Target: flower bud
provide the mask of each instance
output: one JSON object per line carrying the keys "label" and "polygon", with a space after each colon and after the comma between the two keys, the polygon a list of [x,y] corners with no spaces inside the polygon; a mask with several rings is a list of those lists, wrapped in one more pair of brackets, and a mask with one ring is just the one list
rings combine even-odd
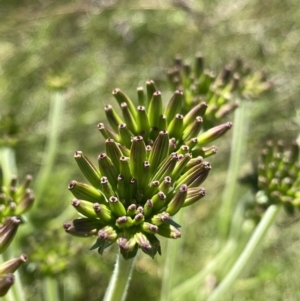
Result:
{"label": "flower bud", "polygon": [[187,141],[198,135],[201,129],[203,124],[203,120],[202,117],[198,116],[197,116],[194,121],[189,124],[184,130],[182,135],[182,139],[185,141]]}
{"label": "flower bud", "polygon": [[138,133],[147,139],[148,136],[150,132],[150,125],[148,116],[146,110],[144,106],[138,106],[137,109],[137,121]]}
{"label": "flower bud", "polygon": [[112,212],[108,206],[104,204],[94,203],[93,206],[93,208],[96,214],[101,221],[106,222],[110,222],[112,221],[114,217],[113,218]]}
{"label": "flower bud", "polygon": [[129,129],[128,129],[126,124],[124,123],[125,124],[120,124],[118,127],[118,131],[120,139],[120,142],[127,147],[130,147],[131,143],[132,134]]}
{"label": "flower bud", "polygon": [[4,223],[0,228],[0,254],[1,254],[5,251],[12,241],[17,231],[19,225],[21,221],[17,217],[13,216],[15,217],[10,217],[6,219]]}
{"label": "flower bud", "polygon": [[107,119],[109,122],[113,130],[116,132],[118,131],[118,127],[119,125],[124,123],[121,118],[116,112],[111,105],[106,105],[105,108],[105,112]]}
{"label": "flower bud", "polygon": [[152,212],[153,208],[153,203],[151,199],[148,199],[145,204],[143,208],[144,210],[144,215],[146,218],[150,216]]}
{"label": "flower bud", "polygon": [[162,101],[161,92],[159,91],[155,91],[157,92],[154,92],[150,102],[149,104],[148,111],[149,123],[151,128],[159,128],[160,121],[159,120],[159,119],[162,114]]}
{"label": "flower bud", "polygon": [[158,225],[158,229],[157,233],[162,236],[168,238],[174,238],[172,239],[180,238],[181,236],[181,234],[179,230],[173,226],[169,224],[165,223],[164,223],[159,226]]}
{"label": "flower bud", "polygon": [[182,206],[182,207],[186,207],[191,205],[195,203],[201,199],[205,196],[205,189],[202,187],[191,187],[193,188],[188,188],[187,193],[186,199],[185,200]]}
{"label": "flower bud", "polygon": [[97,126],[98,129],[104,138],[104,139],[108,139],[109,138],[114,139],[114,140],[119,142],[119,137],[116,132],[115,132],[111,129],[106,126],[102,123],[99,123]]}
{"label": "flower bud", "polygon": [[138,87],[137,89],[138,105],[141,106],[145,106],[146,102],[145,104],[145,96],[143,87]]}
{"label": "flower bud", "polygon": [[75,199],[73,199],[71,203],[74,208],[81,214],[87,217],[93,218],[97,217],[97,215],[94,210],[93,203],[87,201]]}
{"label": "flower bud", "polygon": [[83,151],[76,151],[74,155],[74,157],[80,169],[86,178],[95,188],[99,188],[100,184],[100,172],[93,164],[82,152]]}
{"label": "flower bud", "polygon": [[122,106],[122,103],[125,103],[128,108],[131,115],[135,118],[136,118],[136,111],[135,107],[133,103],[128,96],[119,89],[114,89],[112,93],[115,98],[120,106]]}
{"label": "flower bud", "polygon": [[199,134],[197,138],[198,139],[198,143],[197,146],[202,146],[206,144],[208,144],[225,134],[232,126],[232,124],[231,122],[227,122],[227,123],[222,124],[212,128],[203,133]]}
{"label": "flower bud", "polygon": [[156,180],[161,181],[166,176],[172,174],[178,160],[178,154],[174,152],[175,153],[172,153],[164,159],[164,160],[159,166],[157,169],[157,171],[154,175],[152,179],[152,180]]}
{"label": "flower bud", "polygon": [[5,274],[12,273],[16,271],[21,265],[27,261],[27,255],[23,254],[22,255],[16,258],[11,259],[1,264],[0,265],[0,275]]}
{"label": "flower bud", "polygon": [[169,150],[169,136],[167,131],[160,131],[158,136],[154,142],[154,143],[150,152],[148,162],[149,160],[151,173],[153,173],[164,159],[167,155]]}
{"label": "flower bud", "polygon": [[176,140],[181,138],[182,134],[183,126],[183,115],[181,114],[176,114],[175,116],[169,124],[167,128],[170,137],[174,137]]}
{"label": "flower bud", "polygon": [[103,240],[109,241],[112,242],[116,241],[118,235],[114,228],[110,226],[106,226],[99,230],[98,235],[98,239]]}
{"label": "flower bud", "polygon": [[155,254],[153,256],[152,253],[152,248],[151,244],[146,235],[140,232],[137,232],[134,236],[136,241],[138,245],[145,253],[149,255],[153,258]]}
{"label": "flower bud", "polygon": [[18,216],[25,213],[30,210],[33,205],[35,200],[35,196],[34,195],[30,189],[27,189],[28,192],[19,200],[14,212],[16,216],[17,215]]}
{"label": "flower bud", "polygon": [[107,177],[101,177],[100,181],[100,185],[102,193],[103,193],[106,198],[107,199],[108,199],[112,196],[115,196],[115,192],[113,190],[109,182],[108,181]]}
{"label": "flower bud", "polygon": [[187,185],[183,184],[179,189],[175,195],[169,203],[166,209],[166,212],[170,214],[172,216],[174,215],[180,210],[184,203],[187,196],[187,192],[188,188]]}
{"label": "flower bud", "polygon": [[107,156],[111,159],[112,162],[115,166],[118,171],[119,168],[119,161],[120,159],[123,155],[117,143],[112,139],[107,139],[105,142]]}
{"label": "flower bud", "polygon": [[130,154],[130,169],[133,176],[133,177],[138,179],[142,177],[143,176],[143,172],[144,162],[145,161],[147,156],[146,151],[146,146],[145,144],[142,136],[137,136],[132,139],[132,142]]}
{"label": "flower bud", "polygon": [[132,133],[137,134],[138,132],[137,123],[136,125],[135,117],[131,113],[126,103],[122,103],[121,106],[121,108],[124,120],[128,128]]}
{"label": "flower bud", "polygon": [[117,241],[118,245],[119,245],[120,251],[125,260],[128,260],[136,256],[138,250],[138,246],[136,242],[135,237],[132,237],[128,239],[124,237],[120,237]]}
{"label": "flower bud", "polygon": [[163,213],[159,213],[153,216],[150,221],[153,224],[159,226],[164,223],[169,221],[170,219],[170,214],[167,212],[161,212]]}
{"label": "flower bud", "polygon": [[208,106],[207,103],[203,102],[201,102],[192,108],[185,116],[183,120],[183,125],[185,129],[188,125],[189,125],[194,122],[197,116],[202,117],[202,119],[204,115]]}
{"label": "flower bud", "polygon": [[182,108],[184,99],[183,92],[177,89],[169,101],[166,107],[165,111],[164,115],[165,114],[167,119],[167,123],[170,124],[173,119],[174,119],[175,115],[180,113]]}
{"label": "flower bud", "polygon": [[112,196],[112,197],[109,198],[109,207],[112,212],[117,216],[125,216],[126,214],[126,210],[124,206],[117,197]]}
{"label": "flower bud", "polygon": [[127,216],[121,216],[116,219],[116,221],[115,225],[120,229],[128,228],[134,225],[134,223],[131,217]]}
{"label": "flower bud", "polygon": [[86,200],[93,203],[97,202],[102,203],[106,203],[106,201],[104,195],[97,189],[89,185],[75,181],[71,181],[68,187],[69,191],[70,190],[76,199]]}
{"label": "flower bud", "polygon": [[147,95],[148,105],[149,107],[149,105],[154,93],[158,90],[157,89],[153,80],[150,80],[146,82]]}
{"label": "flower bud", "polygon": [[116,187],[118,174],[118,170],[117,169],[110,158],[104,153],[103,153],[98,156],[98,162],[100,171],[102,175],[102,176],[106,176],[109,182],[113,188],[114,190]]}
{"label": "flower bud", "polygon": [[5,275],[0,275],[0,297],[1,297],[5,296],[8,291],[13,284],[15,279],[13,274],[3,274]]}
{"label": "flower bud", "polygon": [[148,222],[144,222],[143,224],[142,222],[141,229],[145,232],[150,234],[154,234],[157,233],[158,229],[158,226],[152,224]]}
{"label": "flower bud", "polygon": [[151,200],[153,204],[153,210],[154,212],[158,212],[159,210],[163,208],[166,203],[166,195],[162,192],[160,191],[152,197]]}

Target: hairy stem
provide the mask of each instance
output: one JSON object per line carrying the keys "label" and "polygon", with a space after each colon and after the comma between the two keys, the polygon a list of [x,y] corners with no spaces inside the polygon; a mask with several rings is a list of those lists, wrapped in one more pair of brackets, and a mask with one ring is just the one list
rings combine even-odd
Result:
{"label": "hairy stem", "polygon": [[129,284],[131,277],[136,257],[133,259],[127,261],[123,258],[121,254],[118,254],[114,269],[113,274],[110,280],[110,282],[104,297],[103,301],[125,301]]}

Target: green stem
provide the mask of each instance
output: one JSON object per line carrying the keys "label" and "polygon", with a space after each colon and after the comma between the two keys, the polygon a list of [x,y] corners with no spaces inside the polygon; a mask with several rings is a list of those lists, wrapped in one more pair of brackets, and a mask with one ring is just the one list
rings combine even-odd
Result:
{"label": "green stem", "polygon": [[47,301],[55,301],[60,300],[59,295],[58,288],[58,284],[57,279],[54,278],[50,276],[46,276],[48,277],[44,277],[43,281],[43,285],[44,289],[43,288],[44,294],[44,300]]}
{"label": "green stem", "polygon": [[261,243],[271,225],[272,225],[276,217],[280,210],[280,206],[276,205],[273,205],[268,208],[259,224],[258,225],[249,241],[244,250],[232,268],[220,284],[213,292],[207,300],[208,301],[215,301],[224,299],[224,295],[232,286],[235,281],[239,276],[245,267],[250,261],[254,253]]}
{"label": "green stem", "polygon": [[123,258],[121,254],[118,254],[113,274],[106,292],[103,301],[124,301],[126,297],[128,288],[132,273],[136,257],[133,259],[127,261]]}
{"label": "green stem", "polygon": [[[167,244],[166,249],[167,247],[166,256],[166,260],[164,266],[162,282],[161,297],[161,301],[167,301],[172,300],[170,294],[172,287],[172,286],[174,279],[174,275],[178,275],[179,274],[175,271],[176,267],[176,263],[178,263],[178,256],[179,246],[177,241],[167,240]],[[181,209],[176,216],[176,221],[177,223],[182,224],[183,217],[184,213]],[[176,246],[173,244],[176,243]]]}
{"label": "green stem", "polygon": [[237,180],[239,173],[241,164],[243,160],[244,152],[246,148],[246,134],[248,127],[247,109],[248,103],[245,101],[240,101],[240,107],[234,112],[233,133],[231,144],[231,148],[229,165],[227,173],[226,182],[222,198],[221,209],[220,207],[219,229],[222,241],[225,242],[228,237],[229,233],[231,220],[232,216],[232,212],[235,204],[237,188]]}
{"label": "green stem", "polygon": [[235,249],[236,247],[236,241],[232,240],[229,240],[225,246],[223,247],[222,251],[218,253],[216,257],[206,265],[204,269],[203,269],[198,273],[173,289],[171,293],[170,298],[172,300],[182,300],[184,295],[188,293],[200,285],[208,274],[212,272],[223,263],[226,258],[228,258]]}
{"label": "green stem", "polygon": [[38,175],[36,178],[34,192],[35,190],[36,199],[40,200],[42,194],[47,183],[47,181],[51,173],[58,147],[58,140],[61,127],[63,110],[64,109],[65,97],[62,92],[56,92],[50,106],[48,122],[48,133],[47,140],[44,153],[45,155],[43,159],[43,163]]}

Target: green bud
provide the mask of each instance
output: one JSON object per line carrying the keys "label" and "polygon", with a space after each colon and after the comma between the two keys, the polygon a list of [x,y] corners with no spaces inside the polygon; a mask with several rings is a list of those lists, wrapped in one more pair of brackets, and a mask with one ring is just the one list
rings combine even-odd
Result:
{"label": "green bud", "polygon": [[[104,153],[103,153],[98,156],[98,162],[100,171],[102,175],[107,177],[109,182],[113,188],[114,189],[116,188],[118,172],[117,168],[115,166],[110,158]],[[119,160],[121,158],[118,158],[118,162]]]}
{"label": "green bud", "polygon": [[207,105],[205,102],[202,102],[192,108],[185,116],[183,120],[183,125],[185,129],[188,125],[189,125],[194,122],[197,116],[202,117],[203,117],[205,113],[208,106]]}
{"label": "green bud", "polygon": [[98,234],[98,238],[99,240],[103,240],[113,242],[117,240],[118,235],[114,228],[110,226],[106,226],[99,230]]}
{"label": "green bud", "polygon": [[130,160],[131,162],[130,158],[122,156],[120,159],[120,172],[125,182],[128,184],[132,177],[132,174],[130,168]]}
{"label": "green bud", "polygon": [[170,137],[174,137],[176,139],[180,139],[182,135],[183,125],[183,115],[179,114],[176,114],[175,116],[169,124],[167,128]]}
{"label": "green bud", "polygon": [[[167,120],[165,115],[160,115],[159,119],[158,120],[158,130],[161,131],[166,130],[167,128]],[[157,135],[157,134],[153,137],[152,138],[155,139],[156,139]],[[153,131],[152,133],[153,135],[155,131]],[[156,128],[151,128],[154,129],[156,130]],[[151,137],[151,133],[150,132],[150,137]]]}
{"label": "green bud", "polygon": [[118,131],[118,127],[119,125],[124,123],[121,118],[116,112],[111,105],[106,105],[105,108],[105,112],[107,119],[109,122],[113,130],[116,132]]}
{"label": "green bud", "polygon": [[104,138],[104,139],[108,139],[109,138],[114,139],[114,140],[119,142],[119,138],[116,132],[115,132],[111,129],[106,126],[102,123],[99,123],[97,127],[98,127],[98,129]]}
{"label": "green bud", "polygon": [[195,203],[201,199],[205,196],[205,189],[201,187],[195,187],[191,188],[188,188],[187,193],[186,199],[185,200],[182,206],[182,207],[186,207],[191,205]]}
{"label": "green bud", "polygon": [[134,223],[131,217],[127,216],[121,216],[117,218],[116,221],[115,225],[120,229],[128,228],[134,225]]}
{"label": "green bud", "polygon": [[238,104],[236,103],[232,103],[228,104],[221,106],[219,110],[215,113],[215,118],[217,119],[221,119],[225,117],[230,113],[235,110],[238,106]]}
{"label": "green bud", "polygon": [[31,209],[33,205],[35,200],[35,196],[34,195],[30,189],[27,189],[27,193],[20,199],[18,203],[15,212],[14,210],[16,216],[18,216],[27,212]]}
{"label": "green bud", "polygon": [[103,224],[100,223],[100,220],[98,225],[95,225],[95,223],[93,223],[93,227],[90,226],[92,225],[86,225],[84,224],[85,220],[89,220],[84,218],[79,220],[83,220],[81,224],[80,222],[79,225],[75,226],[74,223],[75,219],[74,221],[65,222],[64,224],[64,228],[66,232],[66,233],[70,234],[74,236],[81,237],[90,237],[96,235],[97,231],[97,226],[101,227],[102,226],[103,228]]}
{"label": "green bud", "polygon": [[74,155],[74,157],[80,169],[86,178],[95,188],[99,188],[100,184],[100,172],[93,164],[82,152],[83,151],[76,151]]}
{"label": "green bud", "polygon": [[227,122],[227,123],[222,124],[212,128],[198,135],[197,140],[198,138],[198,142],[197,146],[199,147],[210,143],[223,135],[232,127],[232,123],[231,122]]}
{"label": "green bud", "polygon": [[146,146],[145,144],[142,136],[138,136],[133,138],[131,147],[130,156],[130,169],[133,176],[133,177],[138,179],[142,177],[143,176],[143,172],[144,162],[145,161],[147,156],[146,151]]}
{"label": "green bud", "polygon": [[159,191],[161,191],[167,195],[171,189],[172,185],[172,181],[170,176],[166,176],[162,182],[159,186]]}
{"label": "green bud", "polygon": [[133,135],[132,134],[130,130],[128,129],[126,124],[120,124],[118,127],[118,131],[120,139],[120,142],[127,147],[130,147],[131,143],[131,139]]}
{"label": "green bud", "polygon": [[68,187],[69,191],[70,190],[76,199],[86,200],[93,203],[97,202],[105,204],[106,202],[104,195],[101,192],[101,191],[97,189],[92,186],[82,183],[75,181],[71,181]]}
{"label": "green bud", "polygon": [[157,212],[163,208],[166,204],[166,195],[162,192],[160,191],[152,197],[151,200],[153,204],[153,211],[156,212]]}
{"label": "green bud", "polygon": [[197,116],[194,121],[189,124],[184,130],[182,135],[182,139],[185,141],[191,140],[192,138],[197,136],[199,133],[201,129],[203,124],[203,120],[202,117],[198,116]]}
{"label": "green bud", "polygon": [[138,104],[140,106],[145,106],[146,102],[145,104],[145,96],[143,87],[139,87],[137,88]]}
{"label": "green bud", "polygon": [[128,239],[124,237],[119,237],[117,241],[118,245],[119,245],[120,251],[125,260],[128,260],[136,256],[138,250],[138,246],[136,242],[135,237],[132,237]]}
{"label": "green bud", "polygon": [[139,213],[135,215],[133,221],[133,225],[139,225],[144,222],[145,218],[143,214],[144,213]]}
{"label": "green bud", "polygon": [[96,214],[101,221],[106,222],[111,222],[114,218],[110,209],[107,205],[103,204],[95,203],[93,204],[93,208]]}
{"label": "green bud", "polygon": [[5,275],[0,275],[0,297],[1,297],[5,296],[10,288],[14,283],[15,279],[13,274],[3,274]]}
{"label": "green bud", "polygon": [[115,98],[120,106],[122,106],[122,103],[125,103],[129,110],[131,115],[135,118],[136,118],[136,111],[135,107],[133,103],[128,96],[119,89],[114,89],[112,93]]}
{"label": "green bud", "polygon": [[158,228],[158,229],[157,233],[162,236],[167,238],[171,238],[176,239],[181,237],[181,234],[179,230],[172,225],[166,223],[162,223]]}
{"label": "green bud", "polygon": [[189,169],[195,166],[203,163],[203,158],[202,156],[198,156],[195,158],[191,158],[193,159],[189,160],[188,164],[186,165],[186,169]]}
{"label": "green bud", "polygon": [[152,180],[155,180],[162,181],[162,178],[163,180],[165,176],[172,174],[178,160],[178,154],[174,152],[173,152],[163,160],[163,161],[159,166],[156,173],[153,177]]}
{"label": "green bud", "polygon": [[148,111],[149,123],[151,128],[159,128],[160,121],[159,120],[159,119],[162,114],[162,101],[161,92],[159,91],[155,91],[157,92],[154,92],[150,102],[149,105]]}
{"label": "green bud", "polygon": [[167,120],[168,125],[172,120],[173,120],[176,115],[180,113],[183,105],[184,99],[183,92],[177,89],[169,101],[166,107],[164,115],[165,113]]}
{"label": "green bud", "polygon": [[148,222],[143,222],[145,223],[142,223],[141,227],[142,231],[144,231],[146,233],[153,234],[157,233],[158,229],[158,226],[152,224]]}
{"label": "green bud", "polygon": [[118,196],[122,202],[126,202],[124,201],[129,197],[128,188],[129,182],[125,180],[124,176],[121,174],[119,174],[117,178],[117,188]]}
{"label": "green bud", "polygon": [[135,239],[137,243],[142,250],[143,251],[147,254],[151,256],[153,258],[155,254],[153,256],[152,252],[152,248],[151,244],[146,235],[140,232],[137,232],[135,235]]}
{"label": "green bud", "polygon": [[151,199],[148,199],[145,204],[143,208],[144,209],[143,212],[144,210],[144,215],[146,218],[150,216],[152,213],[153,207],[153,203]]}
{"label": "green bud", "polygon": [[185,145],[181,145],[177,152],[179,155],[183,155],[184,154],[189,153],[190,149],[189,146]]}
{"label": "green bud", "polygon": [[211,168],[211,166],[209,162],[204,162],[202,163],[197,165],[190,169],[184,174],[180,177],[176,184],[176,185],[175,189],[178,189],[181,185],[185,184],[189,187],[194,187],[198,186],[202,184],[206,178]]}
{"label": "green bud", "polygon": [[159,226],[164,223],[168,222],[170,219],[170,215],[168,214],[170,213],[164,212],[157,214],[152,217],[150,221],[153,224]]}
{"label": "green bud", "polygon": [[149,107],[149,105],[154,93],[158,90],[157,89],[153,80],[150,80],[146,82],[147,95],[148,105]]}
{"label": "green bud", "polygon": [[117,216],[122,216],[126,215],[126,210],[124,206],[117,197],[112,196],[112,197],[109,198],[109,207],[113,213]]}
{"label": "green bud", "polygon": [[16,271],[21,265],[27,261],[27,255],[23,254],[22,255],[16,258],[11,259],[1,264],[0,265],[0,275],[5,274],[12,273]]}
{"label": "green bud", "polygon": [[151,173],[153,173],[168,154],[169,150],[169,136],[167,131],[160,131],[158,136],[154,142],[154,143],[150,152],[148,162],[149,160]]}
{"label": "green bud", "polygon": [[126,213],[126,215],[133,217],[137,214],[137,206],[136,204],[132,204],[128,206]]}
{"label": "green bud", "polygon": [[119,147],[124,156],[129,157],[130,155],[130,150],[125,146],[121,144],[118,144]]}
{"label": "green bud", "polygon": [[6,219],[4,223],[0,228],[0,254],[1,254],[5,251],[12,241],[16,233],[18,228],[21,221],[17,217],[13,216],[13,217],[6,218]]}
{"label": "green bud", "polygon": [[191,160],[192,156],[191,154],[187,153],[179,160],[177,162],[174,169],[171,174],[171,178],[173,179],[177,179],[181,174],[184,170],[189,162]]}
{"label": "green bud", "polygon": [[166,211],[168,213],[172,216],[174,215],[180,210],[184,203],[187,196],[187,191],[188,189],[187,185],[183,184],[184,185],[181,185],[179,189],[167,206]]}
{"label": "green bud", "polygon": [[217,147],[215,145],[211,145],[213,146],[203,147],[199,149],[199,147],[195,152],[195,154],[200,155],[204,158],[206,158],[213,155],[217,153]]}
{"label": "green bud", "polygon": [[30,184],[32,181],[32,176],[30,175],[26,175],[25,180],[22,185],[19,186],[16,192],[16,198],[21,198],[26,194],[26,190],[29,188]]}
{"label": "green bud", "polygon": [[114,165],[115,165],[116,169],[119,169],[119,161],[120,159],[123,155],[117,143],[112,139],[108,139],[105,141],[106,151],[106,152],[108,156],[111,160]]}
{"label": "green bud", "polygon": [[86,201],[75,199],[73,199],[71,203],[74,208],[81,214],[87,217],[94,218],[98,217],[94,210],[93,203]]}
{"label": "green bud", "polygon": [[136,122],[137,122],[138,133],[147,139],[148,136],[150,132],[150,125],[148,116],[146,110],[144,106],[138,106],[137,109],[137,118]]}
{"label": "green bud", "polygon": [[101,187],[101,191],[104,195],[107,198],[105,199],[109,199],[111,196],[115,196],[115,193],[112,188],[109,182],[108,181],[107,177],[101,177],[100,182]]}
{"label": "green bud", "polygon": [[207,71],[209,70],[204,70],[204,71],[201,75],[199,79],[199,82],[197,87],[198,93],[199,94],[207,94],[209,91],[210,87],[212,83],[215,79],[215,75],[211,72]]}
{"label": "green bud", "polygon": [[133,116],[130,111],[126,103],[122,103],[121,105],[121,109],[122,111],[123,117],[128,128],[132,133],[137,134],[138,132],[138,130],[137,125],[135,120],[136,116]]}

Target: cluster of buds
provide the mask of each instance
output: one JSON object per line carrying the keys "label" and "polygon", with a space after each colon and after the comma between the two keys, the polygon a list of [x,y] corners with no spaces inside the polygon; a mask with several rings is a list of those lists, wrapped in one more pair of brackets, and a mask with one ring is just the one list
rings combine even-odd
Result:
{"label": "cluster of buds", "polygon": [[[0,254],[2,254],[8,247],[14,238],[21,221],[20,215],[24,213],[30,209],[34,201],[34,196],[31,190],[28,188],[31,181],[31,176],[27,176],[25,180],[21,186],[17,187],[17,177],[12,177],[8,188],[3,185],[3,177],[2,170],[0,167]],[[14,281],[14,277],[12,273],[23,263],[27,260],[27,255],[21,255],[21,256],[0,264],[0,296],[4,296],[13,283]]]}
{"label": "cluster of buds", "polygon": [[194,104],[202,101],[208,103],[209,107],[206,113],[205,126],[210,127],[214,125],[238,107],[238,98],[256,98],[263,92],[271,88],[271,84],[266,78],[264,72],[251,72],[250,68],[245,66],[241,60],[237,59],[224,67],[218,75],[208,69],[204,69],[204,61],[201,54],[197,54],[195,60],[194,68],[180,58],[174,58],[174,66],[168,70],[168,79],[173,89],[181,89],[185,95],[184,109],[188,112]]}
{"label": "cluster of buds", "polygon": [[300,207],[300,169],[299,146],[296,142],[293,142],[288,150],[285,150],[283,141],[278,141],[276,144],[268,140],[266,148],[263,149],[261,156],[261,161],[258,167],[257,187],[258,191],[256,194],[255,202],[247,213],[258,216],[268,208],[271,204],[281,204],[289,214],[293,214],[295,209]]}
{"label": "cluster of buds", "polygon": [[121,108],[122,117],[109,105],[105,106],[105,111],[110,127],[100,123],[98,129],[105,139],[106,152],[98,155],[98,168],[80,151],[76,151],[74,157],[80,169],[90,184],[85,184],[72,180],[68,187],[74,196],[72,204],[82,217],[64,224],[65,232],[78,236],[85,237],[96,236],[97,240],[92,249],[97,248],[99,253],[115,242],[119,244],[120,252],[126,260],[135,256],[139,248],[144,252],[152,257],[161,252],[160,243],[156,235],[175,239],[181,237],[180,226],[171,218],[182,208],[191,205],[203,198],[206,190],[200,186],[206,178],[211,168],[211,164],[204,159],[216,152],[216,147],[207,145],[221,136],[233,125],[228,122],[203,131],[202,124],[207,105],[203,103],[194,104],[189,112],[185,112],[184,97],[182,91],[177,90],[164,108],[161,93],[157,90],[153,81],[149,80],[146,84],[146,94],[141,87],[137,89],[138,101],[137,109],[133,104],[132,100],[119,89],[114,89],[113,94]]}

